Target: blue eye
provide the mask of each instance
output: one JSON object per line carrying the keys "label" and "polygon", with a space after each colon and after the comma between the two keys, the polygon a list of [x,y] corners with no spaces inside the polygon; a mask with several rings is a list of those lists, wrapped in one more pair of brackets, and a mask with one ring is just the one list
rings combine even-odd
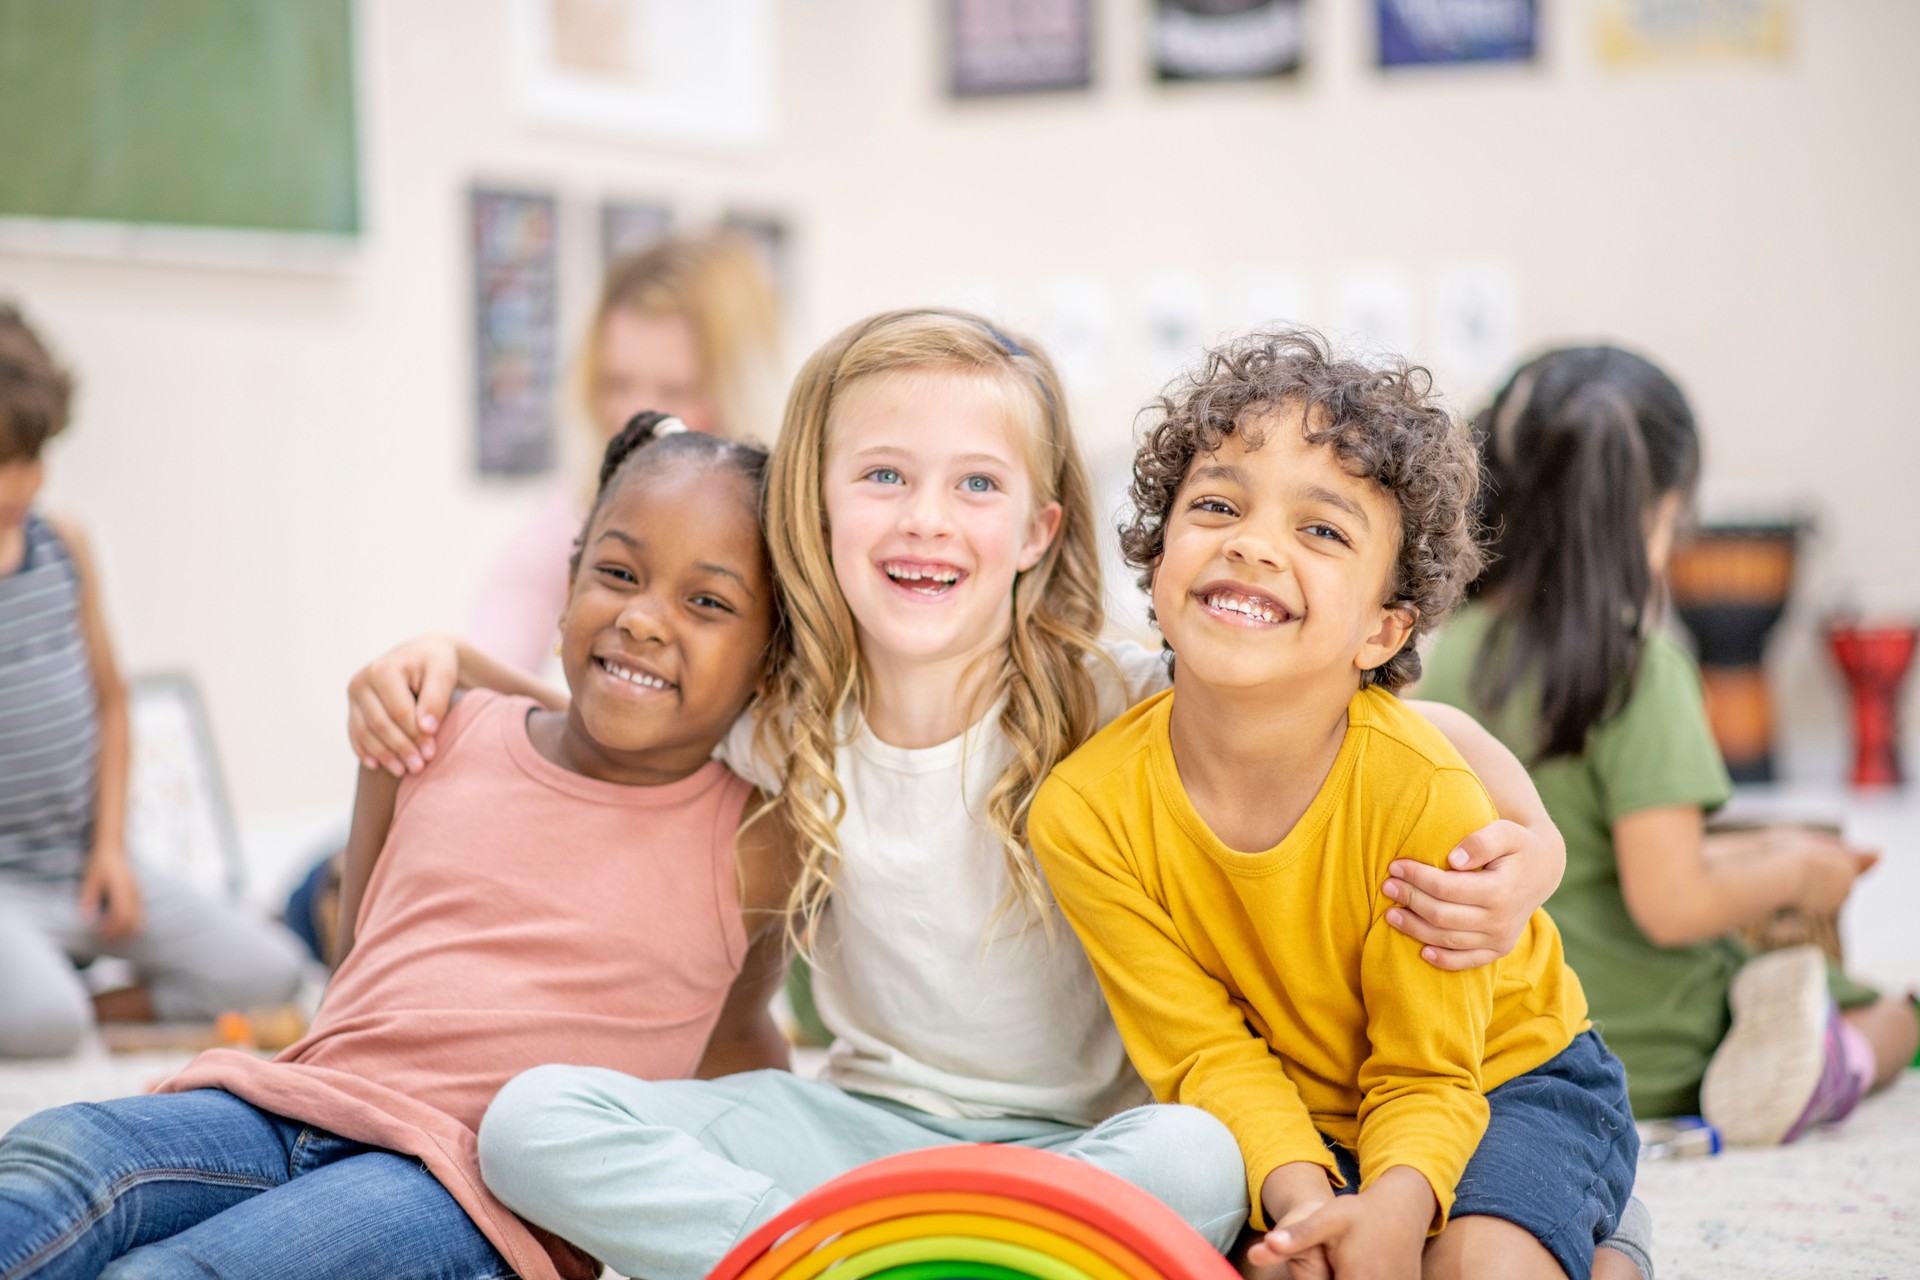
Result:
{"label": "blue eye", "polygon": [[992,477],[979,474],[967,476],[962,483],[964,489],[970,493],[987,493],[993,491],[999,487]]}
{"label": "blue eye", "polygon": [[885,467],[880,467],[869,471],[864,478],[882,484],[890,485],[903,483],[903,478],[897,470]]}

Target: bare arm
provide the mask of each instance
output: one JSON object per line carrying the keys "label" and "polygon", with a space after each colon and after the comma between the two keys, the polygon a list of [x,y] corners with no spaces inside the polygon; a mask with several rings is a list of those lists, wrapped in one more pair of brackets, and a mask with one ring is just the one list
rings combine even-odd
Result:
{"label": "bare arm", "polygon": [[566,693],[551,689],[527,673],[448,633],[434,633],[410,639],[357,671],[349,682],[349,736],[354,752],[366,769],[384,768],[396,777],[422,769],[436,751],[434,737],[446,714],[456,689],[481,688],[534,699],[547,709],[562,710],[569,704]]}
{"label": "bare arm", "polygon": [[[786,974],[790,958],[784,909],[798,869],[797,852],[783,812],[778,807],[742,827],[737,848],[742,922],[751,943],[742,968],[731,989],[696,1075],[702,1079],[763,1068],[790,1069],[790,1045],[775,1023],[768,1006]],[[763,801],[757,792],[749,800],[746,811],[750,817],[760,809]]]}
{"label": "bare arm", "polygon": [[392,822],[399,783],[397,778],[381,770],[363,769],[359,778],[350,832],[343,858],[339,906],[340,914],[331,962],[336,968],[347,958],[356,940],[358,915],[365,897],[365,892],[385,843]]}
{"label": "bare arm", "polygon": [[1781,907],[1800,907],[1820,915],[1836,911],[1846,898],[1854,879],[1877,861],[1877,855],[1848,847],[1839,837],[1802,828],[1783,827],[1705,835],[1703,812],[1695,806],[1677,805],[1647,809],[1621,817],[1612,825],[1623,900],[1637,928],[1659,947],[1678,947],[1717,937],[1762,920]]}
{"label": "bare arm", "polygon": [[123,937],[138,931],[143,919],[138,889],[127,860],[125,830],[130,752],[130,729],[126,688],[116,662],[100,596],[98,575],[90,548],[77,525],[60,518],[50,521],[73,559],[79,582],[79,623],[88,658],[97,703],[98,737],[92,844],[81,890],[81,908],[103,938]]}
{"label": "bare arm", "polygon": [[1485,786],[1502,819],[1467,836],[1450,856],[1451,871],[1403,860],[1394,862],[1383,892],[1402,906],[1388,912],[1388,923],[1424,944],[1421,956],[1439,968],[1458,970],[1490,963],[1512,950],[1531,915],[1557,888],[1565,869],[1566,848],[1523,764],[1472,717],[1454,707],[1425,701],[1408,702],[1450,740]]}
{"label": "bare arm", "polygon": [[775,1023],[768,1006],[784,979],[790,957],[783,930],[770,930],[750,947],[746,960],[731,989],[696,1072],[696,1079],[710,1079],[743,1071],[763,1069],[791,1069],[791,1045]]}

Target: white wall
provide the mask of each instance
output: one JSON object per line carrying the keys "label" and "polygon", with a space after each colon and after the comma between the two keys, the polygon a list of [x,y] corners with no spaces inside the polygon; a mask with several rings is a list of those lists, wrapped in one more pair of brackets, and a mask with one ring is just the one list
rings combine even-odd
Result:
{"label": "white wall", "polygon": [[[796,354],[864,311],[939,297],[992,295],[1013,324],[1043,323],[1050,281],[1077,278],[1113,298],[1118,336],[1109,378],[1075,391],[1081,430],[1110,470],[1123,458],[1131,414],[1164,370],[1143,365],[1132,334],[1143,280],[1164,271],[1198,280],[1214,328],[1253,320],[1228,306],[1234,281],[1255,268],[1287,272],[1305,286],[1310,319],[1329,322],[1338,281],[1362,267],[1400,272],[1424,307],[1440,271],[1463,260],[1503,265],[1518,283],[1521,345],[1603,336],[1649,351],[1679,375],[1704,421],[1715,485],[1806,499],[1821,516],[1797,611],[1773,656],[1791,743],[1816,758],[1844,736],[1837,686],[1811,641],[1814,613],[1844,581],[1920,611],[1920,522],[1911,497],[1920,461],[1905,391],[1920,343],[1919,82],[1920,9],[1901,0],[1806,0],[1789,62],[1610,70],[1594,60],[1582,0],[1543,0],[1547,50],[1539,67],[1419,71],[1384,78],[1369,68],[1368,9],[1357,0],[1318,0],[1313,63],[1296,83],[1160,87],[1141,66],[1145,0],[1099,3],[1097,85],[1088,93],[952,104],[943,97],[937,5],[927,0],[782,0],[781,138],[756,154],[712,154],[547,131],[521,119],[511,90],[504,4],[469,0],[362,0],[362,126],[368,236],[353,265],[338,274],[302,275],[0,256],[0,291],[21,299],[85,379],[76,428],[52,453],[52,499],[89,520],[104,559],[109,603],[129,669],[192,668],[207,689],[238,807],[257,831],[299,816],[345,811],[353,772],[342,746],[343,682],[355,665],[405,633],[459,623],[481,567],[539,487],[473,477],[465,187],[479,177],[555,189],[572,202],[565,305],[573,325],[591,302],[591,202],[603,194],[661,195],[696,213],[734,204],[787,210],[797,235]],[[1444,386],[1471,408],[1487,386],[1440,368]],[[1423,320],[1413,354],[1434,341]]]}

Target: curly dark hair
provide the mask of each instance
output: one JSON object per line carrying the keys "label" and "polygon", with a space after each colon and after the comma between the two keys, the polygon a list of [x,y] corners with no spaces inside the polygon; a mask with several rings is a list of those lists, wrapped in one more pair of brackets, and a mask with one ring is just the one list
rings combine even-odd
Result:
{"label": "curly dark hair", "polygon": [[1149,591],[1177,494],[1195,457],[1215,451],[1227,437],[1239,434],[1248,449],[1263,442],[1251,419],[1273,410],[1298,407],[1304,412],[1308,443],[1330,445],[1348,474],[1373,481],[1390,495],[1401,513],[1401,537],[1388,601],[1409,610],[1415,621],[1407,642],[1392,659],[1364,674],[1363,685],[1377,684],[1395,692],[1418,678],[1422,666],[1414,644],[1456,605],[1484,562],[1473,509],[1479,482],[1478,460],[1467,430],[1434,398],[1429,371],[1397,360],[1377,368],[1335,355],[1324,337],[1310,329],[1286,328],[1251,332],[1211,349],[1197,368],[1178,379],[1144,411],[1151,423],[1134,462],[1130,495],[1134,517],[1119,529],[1123,556]]}

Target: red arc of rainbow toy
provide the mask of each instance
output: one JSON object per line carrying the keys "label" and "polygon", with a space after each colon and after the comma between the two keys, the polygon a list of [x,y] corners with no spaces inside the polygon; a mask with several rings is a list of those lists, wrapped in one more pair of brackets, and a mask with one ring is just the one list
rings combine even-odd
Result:
{"label": "red arc of rainbow toy", "polygon": [[1152,1195],[1083,1162],[1028,1148],[996,1145],[957,1145],[904,1153],[862,1166],[813,1190],[748,1236],[708,1275],[710,1280],[1232,1280],[1236,1273],[1205,1239]]}

